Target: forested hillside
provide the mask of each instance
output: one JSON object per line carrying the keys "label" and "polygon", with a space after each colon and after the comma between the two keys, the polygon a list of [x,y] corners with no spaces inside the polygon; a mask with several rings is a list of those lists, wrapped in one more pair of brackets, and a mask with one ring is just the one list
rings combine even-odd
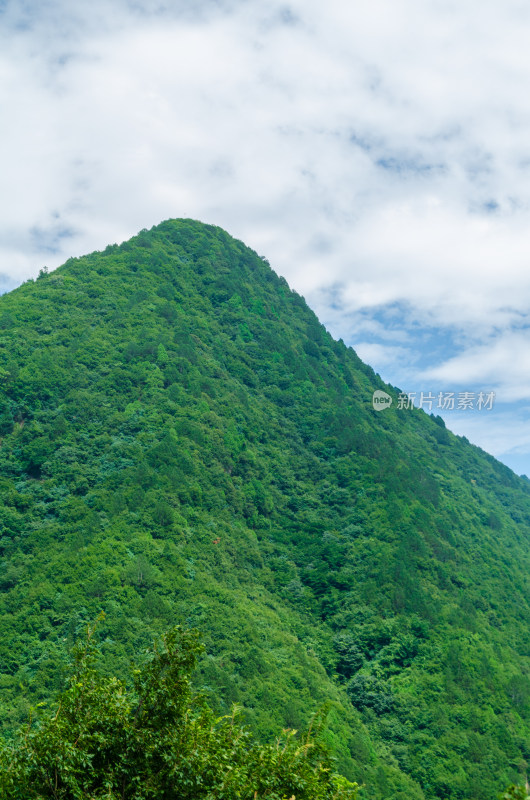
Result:
{"label": "forested hillside", "polygon": [[347,346],[332,339],[303,300],[255,253],[218,228],[191,221],[167,221],[125,243],[69,262],[0,298],[0,720],[7,737],[29,715],[30,707],[54,697],[68,673],[69,652],[78,634],[104,609],[106,616],[98,631],[107,672],[130,679],[130,661],[159,634],[178,622],[201,629],[205,648],[195,680],[222,714],[236,701],[244,706],[245,720],[266,742],[281,726],[303,728],[318,707],[330,704],[328,740],[343,775],[366,785],[364,797],[372,799],[493,798],[510,782],[523,780],[530,757],[530,483],[445,428],[443,421],[422,411],[372,408],[372,391],[382,389],[397,397]]}

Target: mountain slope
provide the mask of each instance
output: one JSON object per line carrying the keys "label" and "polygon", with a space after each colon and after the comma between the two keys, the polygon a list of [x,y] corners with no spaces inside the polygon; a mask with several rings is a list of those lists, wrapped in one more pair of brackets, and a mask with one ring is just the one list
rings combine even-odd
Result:
{"label": "mountain slope", "polygon": [[530,484],[423,412],[392,408],[378,415],[371,407],[372,392],[379,387],[395,395],[352,351],[330,337],[301,298],[253,252],[218,228],[190,221],[168,221],[126,243],[74,260],[0,298],[0,467],[1,473],[0,538],[0,709],[8,730],[29,708],[59,689],[73,637],[103,608],[108,616],[101,634],[109,669],[126,675],[131,656],[176,620],[202,629],[208,652],[198,677],[223,711],[235,700],[244,703],[248,722],[267,738],[282,724],[300,728],[319,704],[331,700],[329,739],[347,776],[367,782],[369,797],[488,798],[524,773],[529,754],[530,649],[528,592]]}

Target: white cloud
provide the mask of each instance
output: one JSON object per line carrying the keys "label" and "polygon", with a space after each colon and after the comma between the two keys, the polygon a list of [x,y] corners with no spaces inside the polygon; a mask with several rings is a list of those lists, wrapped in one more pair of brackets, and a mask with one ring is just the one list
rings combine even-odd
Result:
{"label": "white cloud", "polygon": [[408,361],[412,355],[408,349],[393,345],[382,345],[376,342],[356,342],[354,348],[357,354],[365,363],[372,364],[377,364],[379,368],[398,364],[405,359]]}
{"label": "white cloud", "polygon": [[[1,127],[0,273],[19,281],[67,258],[125,238],[168,217],[188,216],[219,224],[269,258],[275,269],[308,297],[331,327],[386,369],[391,352],[407,377],[491,380],[501,389],[527,398],[525,342],[530,293],[530,96],[527,90],[530,80],[530,8],[525,2],[381,0],[356,5],[343,0],[275,2],[124,0],[12,2],[0,14],[0,95]],[[427,371],[429,337],[421,332],[438,328],[454,339],[459,352],[435,353]]]}
{"label": "white cloud", "polygon": [[451,384],[456,384],[461,386],[467,382],[471,385],[482,385],[496,390],[500,400],[505,403],[530,400],[530,363],[529,334],[527,330],[520,332],[505,332],[490,341],[469,347],[460,354],[447,359],[444,363],[427,371],[425,377]]}
{"label": "white cloud", "polygon": [[514,468],[519,467],[519,471],[528,474],[528,453],[530,449],[530,429],[528,415],[529,409],[518,410],[514,414],[513,410],[500,410],[494,405],[492,410],[459,414],[448,412],[444,416],[447,427],[453,432],[460,435],[464,435],[474,444],[503,461]]}

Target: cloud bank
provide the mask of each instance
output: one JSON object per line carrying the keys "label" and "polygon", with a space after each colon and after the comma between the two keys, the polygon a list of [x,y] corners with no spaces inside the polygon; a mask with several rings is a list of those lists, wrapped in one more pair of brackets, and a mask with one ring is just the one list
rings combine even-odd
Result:
{"label": "cloud bank", "polygon": [[[37,273],[43,263],[52,268],[68,258],[126,238],[169,217],[192,217],[220,225],[261,253],[305,296],[332,331],[357,347],[387,379],[419,389],[428,381],[444,386],[494,388],[506,403],[530,401],[528,342],[530,283],[530,96],[527,90],[530,80],[530,8],[525,2],[376,0],[368,4],[348,4],[344,0],[279,2],[118,0],[69,3],[64,0],[0,2],[0,100],[1,116],[0,279],[6,289]],[[494,439],[497,456],[516,446],[517,434],[508,426]]]}

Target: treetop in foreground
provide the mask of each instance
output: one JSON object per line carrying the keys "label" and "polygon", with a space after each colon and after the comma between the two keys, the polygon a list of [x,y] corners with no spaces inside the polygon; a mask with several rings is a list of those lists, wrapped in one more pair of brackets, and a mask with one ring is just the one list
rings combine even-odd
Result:
{"label": "treetop in foreground", "polygon": [[84,643],[76,646],[74,668],[65,691],[60,695],[55,713],[20,730],[13,743],[0,745],[0,797],[4,800],[96,800],[140,800],[174,798],[180,800],[232,800],[248,798],[278,800],[356,800],[358,786],[332,773],[332,760],[319,740],[323,716],[318,717],[305,735],[285,729],[272,744],[259,744],[239,722],[237,706],[229,716],[215,717],[202,696],[191,691],[190,676],[201,648],[197,632],[174,626],[133,671],[134,681],[131,687],[114,677],[105,677],[98,669],[92,626]]}

